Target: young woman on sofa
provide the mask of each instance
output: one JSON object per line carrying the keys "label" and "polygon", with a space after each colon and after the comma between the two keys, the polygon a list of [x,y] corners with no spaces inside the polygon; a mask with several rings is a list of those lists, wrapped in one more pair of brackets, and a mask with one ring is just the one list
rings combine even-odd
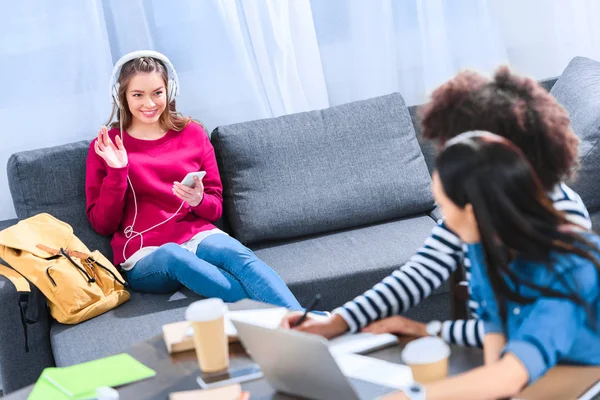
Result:
{"label": "young woman on sofa", "polygon": [[495,399],[515,396],[528,384],[533,383],[557,363],[600,365],[600,237],[570,222],[562,212],[557,211],[549,199],[543,186],[521,151],[506,139],[485,132],[467,132],[448,142],[438,158],[433,180],[434,197],[445,215],[445,223],[467,246],[472,268],[471,282],[472,296],[480,305],[480,318],[484,325],[484,366],[451,378],[393,395],[388,399]]}
{"label": "young woman on sofa", "polygon": [[[299,310],[300,305],[280,277],[250,250],[212,224],[222,215],[222,187],[213,147],[203,126],[176,112],[174,98],[179,88],[176,72],[167,58],[160,53],[144,51],[127,54],[116,63],[111,80],[113,111],[108,124],[112,123],[110,130],[103,126],[91,144],[88,155],[86,177],[87,215],[94,229],[102,235],[113,235],[111,243],[114,253],[114,263],[121,266],[131,287],[137,291],[153,293],[170,293],[184,286],[203,296],[220,298],[231,302],[246,298]],[[180,183],[189,172],[206,171],[203,179],[195,178],[191,186]]]}
{"label": "young woman on sofa", "polygon": [[[493,132],[507,139],[520,149],[531,164],[556,210],[564,212],[568,220],[585,228],[591,228],[590,217],[580,197],[562,182],[569,177],[577,164],[578,139],[570,128],[568,115],[555,99],[534,80],[513,74],[503,66],[491,80],[473,72],[462,72],[433,92],[431,101],[421,109],[423,135],[441,147],[449,140],[463,132],[474,130],[483,130]],[[369,290],[335,310],[329,318],[317,320],[309,318],[296,329],[331,337],[340,335],[347,331],[355,332],[362,329],[375,333],[387,332],[415,336],[435,335],[454,345],[481,346],[483,342],[483,325],[478,319],[478,303],[471,298],[468,304],[473,319],[441,322],[435,320],[426,325],[399,315],[415,306],[440,287],[463,260],[468,283],[470,272],[469,258],[464,254],[462,241],[443,222],[434,228],[426,242],[409,261]],[[283,320],[283,327],[290,327],[299,317],[299,313],[292,313]]]}

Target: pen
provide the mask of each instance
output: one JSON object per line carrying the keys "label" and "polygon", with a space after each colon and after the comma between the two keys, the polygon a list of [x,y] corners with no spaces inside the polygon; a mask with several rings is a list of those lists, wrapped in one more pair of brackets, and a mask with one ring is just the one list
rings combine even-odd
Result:
{"label": "pen", "polygon": [[300,325],[306,318],[308,313],[314,310],[316,306],[317,306],[319,302],[321,297],[320,294],[317,294],[312,304],[306,309],[304,313],[297,321],[292,327],[296,327]]}

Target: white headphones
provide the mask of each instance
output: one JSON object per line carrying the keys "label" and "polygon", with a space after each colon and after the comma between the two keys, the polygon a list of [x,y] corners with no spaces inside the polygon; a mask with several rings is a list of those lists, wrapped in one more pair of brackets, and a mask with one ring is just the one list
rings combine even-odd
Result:
{"label": "white headphones", "polygon": [[[137,58],[146,57],[158,59],[164,63],[167,69],[169,76],[167,84],[167,99],[170,104],[179,93],[179,83],[177,73],[169,59],[164,54],[149,50],[142,50],[129,53],[120,58],[115,65],[112,72],[110,82],[110,95],[113,103],[121,110],[123,106],[119,100],[119,89],[118,76],[123,65],[129,61]],[[186,203],[183,200],[177,211],[165,220],[155,225],[140,232],[135,231],[134,227],[137,219],[138,209],[136,194],[132,183],[128,175],[127,179],[132,191],[134,203],[134,215],[132,223],[124,229],[124,233],[127,240],[124,246],[122,255],[125,260],[127,259],[126,254],[127,247],[130,241],[138,236],[140,237],[140,250],[143,246],[143,234],[167,222],[176,216]],[[123,138],[122,118],[120,118],[120,130],[121,138]]]}
{"label": "white headphones", "polygon": [[118,60],[113,69],[110,80],[110,94],[112,102],[120,109],[123,107],[119,100],[119,88],[118,77],[123,66],[126,63],[137,58],[146,57],[158,59],[164,63],[167,69],[169,76],[167,84],[167,98],[169,103],[175,99],[175,97],[179,95],[179,81],[176,71],[168,58],[164,55],[158,52],[149,50],[142,50],[129,53],[123,56]]}
{"label": "white headphones", "polygon": [[477,130],[472,131],[467,131],[462,133],[447,141],[444,147],[444,149],[472,138],[479,137],[484,138],[488,138],[494,140],[498,140],[502,141],[506,139],[496,134],[487,131]]}

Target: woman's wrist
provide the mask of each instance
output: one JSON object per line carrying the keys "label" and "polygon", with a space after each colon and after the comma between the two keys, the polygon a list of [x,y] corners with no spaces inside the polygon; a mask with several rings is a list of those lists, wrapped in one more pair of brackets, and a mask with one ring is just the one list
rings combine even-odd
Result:
{"label": "woman's wrist", "polygon": [[348,324],[341,315],[337,314],[332,314],[330,321],[331,326],[333,335],[333,337],[340,335],[348,331],[349,330],[349,326]]}
{"label": "woman's wrist", "polygon": [[192,211],[197,208],[203,203],[205,196],[206,195],[202,195],[202,197],[198,203],[194,205],[192,205],[188,203],[190,207],[190,211]]}

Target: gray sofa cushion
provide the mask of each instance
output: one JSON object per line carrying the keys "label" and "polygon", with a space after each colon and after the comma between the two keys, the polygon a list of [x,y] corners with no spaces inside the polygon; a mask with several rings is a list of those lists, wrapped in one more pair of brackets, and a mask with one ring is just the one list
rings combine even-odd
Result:
{"label": "gray sofa cushion", "polygon": [[564,72],[555,83],[550,93],[566,108],[570,115],[572,128],[581,140],[580,150],[581,164],[577,179],[569,186],[579,194],[590,211],[600,210],[600,182],[598,178],[600,174],[600,152],[597,148],[600,137],[600,63],[583,57],[576,57],[569,63]]}
{"label": "gray sofa cushion", "polygon": [[550,92],[558,79],[558,77],[551,77],[553,78],[549,78],[539,81],[539,84],[548,92]]}
{"label": "gray sofa cushion", "polygon": [[55,362],[57,366],[67,366],[115,354],[126,350],[135,344],[161,334],[163,324],[184,320],[185,308],[192,302],[202,298],[189,290],[185,289],[170,295],[162,295],[142,294],[131,291],[131,299],[119,307],[86,322],[76,325],[65,325],[54,322],[50,333]]}
{"label": "gray sofa cushion", "polygon": [[592,227],[593,231],[599,234],[600,234],[600,211],[595,211],[597,212],[592,212],[591,211],[590,216],[592,223]]}
{"label": "gray sofa cushion", "polygon": [[11,220],[6,220],[0,221],[0,230],[3,230],[11,226],[16,224],[18,221],[18,219],[9,219]]}
{"label": "gray sofa cushion", "polygon": [[437,154],[434,143],[433,141],[426,140],[422,135],[420,121],[419,110],[420,106],[412,106],[408,108],[409,112],[416,134],[418,141],[430,174],[432,174],[435,168],[436,154]]}
{"label": "gray sofa cushion", "polygon": [[220,127],[212,135],[224,184],[224,199],[228,217],[236,237],[246,243],[296,237],[369,224],[429,211],[434,207],[430,189],[430,177],[412,125],[410,116],[402,98],[398,93],[321,110]]}
{"label": "gray sofa cushion", "polygon": [[97,249],[112,261],[112,252],[109,239],[96,233],[91,226],[86,215],[85,182],[86,159],[90,141],[82,141],[59,146],[17,153],[12,155],[8,162],[8,171],[9,185],[16,212],[19,219],[27,218],[42,212],[46,212],[67,223],[73,227],[75,235],[79,238],[92,250]]}
{"label": "gray sofa cushion", "polygon": [[300,240],[253,248],[256,255],[277,271],[297,297],[301,304],[310,304],[314,298],[315,294],[320,293],[322,297],[320,308],[330,310],[338,306],[369,289],[376,283],[409,260],[430,234],[435,224],[429,216],[420,216],[407,219],[316,236]]}

